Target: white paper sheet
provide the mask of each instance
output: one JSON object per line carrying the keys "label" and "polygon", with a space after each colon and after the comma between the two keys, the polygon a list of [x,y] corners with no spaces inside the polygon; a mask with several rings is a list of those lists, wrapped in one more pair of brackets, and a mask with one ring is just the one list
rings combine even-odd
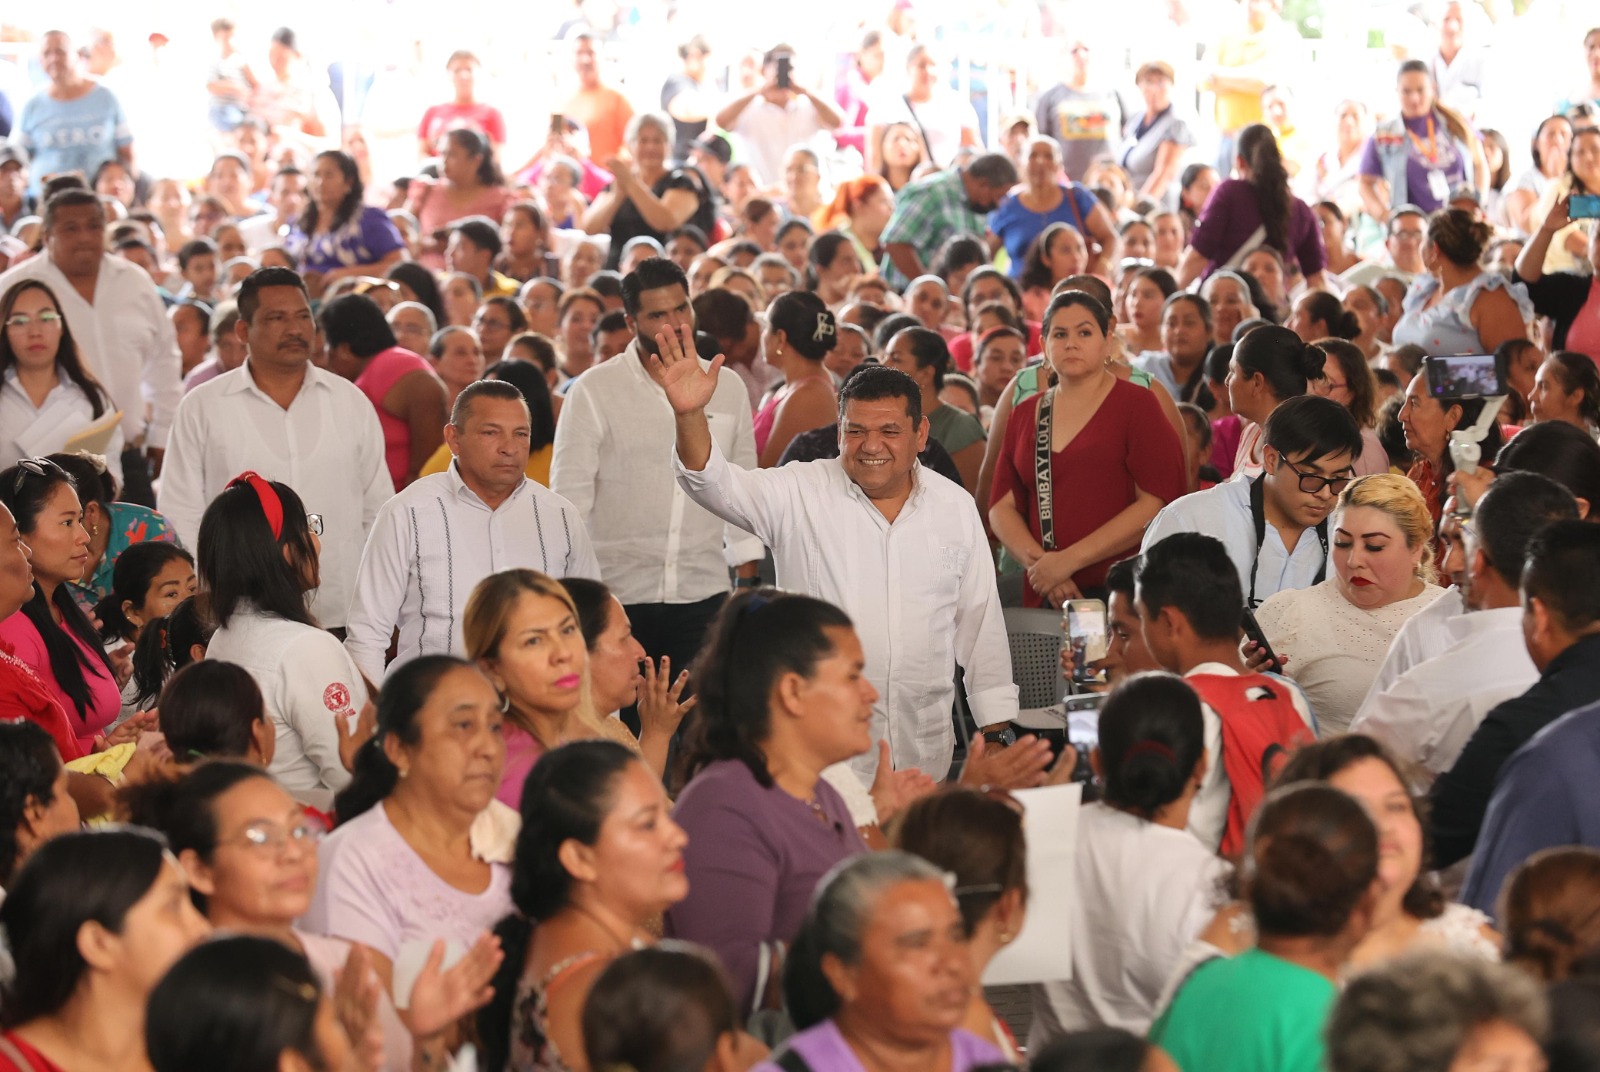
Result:
{"label": "white paper sheet", "polygon": [[1020,934],[991,960],[983,979],[984,986],[1007,985],[1063,980],[1071,976],[1070,928],[1064,907],[1075,894],[1075,855],[1082,790],[1080,783],[1016,791],[1012,794],[1023,806],[1029,892],[1026,918]]}

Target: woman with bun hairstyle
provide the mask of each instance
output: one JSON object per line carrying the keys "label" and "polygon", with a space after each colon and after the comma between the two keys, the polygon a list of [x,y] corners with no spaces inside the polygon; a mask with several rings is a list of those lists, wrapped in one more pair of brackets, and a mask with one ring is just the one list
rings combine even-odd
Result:
{"label": "woman with bun hairstyle", "polygon": [[1600,371],[1588,356],[1570,351],[1557,351],[1547,358],[1536,373],[1535,384],[1528,400],[1534,421],[1565,421],[1594,436],[1600,429]]}
{"label": "woman with bun hairstyle", "polygon": [[1325,356],[1322,350],[1305,342],[1292,329],[1268,324],[1248,332],[1234,347],[1226,382],[1231,410],[1244,421],[1234,463],[1234,474],[1242,472],[1252,479],[1263,471],[1263,429],[1267,419],[1282,401],[1308,393],[1310,382],[1322,379],[1325,374]]}
{"label": "woman with bun hairstyle", "polygon": [[1390,462],[1376,431],[1376,379],[1364,353],[1355,343],[1344,338],[1325,337],[1316,339],[1313,345],[1323,353],[1325,359],[1322,379],[1311,382],[1310,388],[1313,393],[1323,394],[1344,406],[1350,411],[1362,433],[1363,449],[1354,466],[1354,472],[1357,477],[1389,471]]}
{"label": "woman with bun hairstyle", "polygon": [[1431,356],[1492,353],[1506,340],[1528,336],[1528,324],[1535,312],[1524,285],[1480,266],[1483,253],[1493,234],[1492,227],[1461,209],[1446,209],[1430,217],[1421,256],[1426,273],[1413,282],[1403,301],[1403,311],[1392,332],[1393,346],[1419,345]]}
{"label": "woman with bun hairstyle", "polygon": [[1349,957],[1369,930],[1379,892],[1379,833],[1360,802],[1327,785],[1298,783],[1276,791],[1264,800],[1251,825],[1248,851],[1241,865],[1242,894],[1255,919],[1258,946],[1235,956],[1207,961],[1190,973],[1150,1032],[1150,1040],[1164,1048],[1184,1072],[1238,1072],[1271,1069],[1275,1072],[1321,1072],[1324,1068],[1324,1025],[1334,1005]]}
{"label": "woman with bun hairstyle", "polygon": [[1593,974],[1600,951],[1600,851],[1594,848],[1573,846],[1543,850],[1529,858],[1510,876],[1501,894],[1499,916],[1506,935],[1505,959],[1547,984],[1559,983],[1578,974]]}
{"label": "woman with bun hairstyle", "polygon": [[1360,335],[1361,326],[1355,314],[1345,309],[1337,297],[1325,291],[1307,291],[1294,304],[1293,310],[1285,325],[1307,343],[1330,337],[1346,340],[1354,339]]}
{"label": "woman with bun hairstyle", "polygon": [[1028,1040],[1030,1053],[1071,1033],[1096,1028],[1119,1028],[1143,1034],[1156,1014],[1158,998],[1184,953],[1215,913],[1228,866],[1187,829],[1190,809],[1208,764],[1221,758],[1207,756],[1200,700],[1178,676],[1158,672],[1133,675],[1112,691],[1099,715],[1099,743],[1089,760],[1104,789],[1103,799],[1082,808],[1075,859],[1076,889],[1070,902],[1056,909],[1067,913],[1072,930],[1070,979],[1033,986],[1033,1029]]}
{"label": "woman with bun hairstyle", "polygon": [[761,467],[774,467],[796,434],[829,424],[837,419],[836,393],[823,361],[837,343],[838,332],[835,317],[818,295],[808,292],[790,292],[778,296],[768,308],[761,346],[767,363],[783,374],[783,384],[767,398],[754,415],[755,442]]}

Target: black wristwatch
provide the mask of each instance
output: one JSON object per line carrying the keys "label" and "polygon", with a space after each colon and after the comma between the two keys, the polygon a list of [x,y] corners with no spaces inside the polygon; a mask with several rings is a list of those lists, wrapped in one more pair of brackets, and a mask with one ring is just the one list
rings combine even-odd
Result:
{"label": "black wristwatch", "polygon": [[762,584],[761,578],[758,576],[754,577],[737,577],[734,582],[735,589],[754,588],[759,588]]}
{"label": "black wristwatch", "polygon": [[996,731],[989,731],[982,734],[984,741],[990,744],[997,744],[1008,747],[1016,743],[1017,735],[1013,727],[1008,726],[1003,729]]}

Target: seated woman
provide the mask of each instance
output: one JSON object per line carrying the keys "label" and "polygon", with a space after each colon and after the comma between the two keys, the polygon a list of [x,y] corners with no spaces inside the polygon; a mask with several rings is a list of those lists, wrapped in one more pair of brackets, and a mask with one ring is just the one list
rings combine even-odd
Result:
{"label": "seated woman", "polygon": [[789,292],[776,297],[768,308],[762,346],[766,363],[783,375],[782,385],[772,392],[754,415],[754,432],[759,464],[763,467],[774,467],[794,437],[801,433],[837,420],[837,395],[823,361],[837,343],[838,331],[834,315],[817,295],[807,292]]}
{"label": "seated woman", "polygon": [[494,263],[493,269],[521,283],[547,276],[559,270],[559,261],[552,255],[550,228],[544,209],[534,200],[519,200],[509,206],[499,222],[503,251]]}
{"label": "seated woman", "polygon": [[1162,315],[1166,301],[1178,290],[1176,282],[1166,269],[1147,266],[1136,269],[1128,281],[1121,306],[1119,332],[1126,350],[1132,357],[1148,351],[1159,351],[1163,348],[1162,333]]}
{"label": "seated woman", "polygon": [[467,127],[449,131],[441,159],[438,179],[412,178],[407,190],[406,208],[419,220],[420,263],[437,272],[445,267],[443,233],[451,223],[469,216],[484,216],[491,220],[500,220],[517,197],[505,183],[491,144],[481,135]]}
{"label": "seated woman", "polygon": [[785,966],[784,988],[798,1032],[789,1038],[774,1057],[756,1067],[756,1072],[774,1072],[801,1066],[814,1069],[915,1068],[935,1072],[969,1072],[982,1066],[1006,1064],[998,1048],[962,1028],[977,981],[959,907],[947,883],[948,874],[924,859],[902,852],[888,851],[861,856],[833,868],[820,886]]}
{"label": "seated woman", "polygon": [[691,891],[667,913],[666,934],[709,946],[729,970],[742,1013],[776,1006],[781,948],[794,939],[819,879],[834,865],[867,849],[844,799],[822,776],[824,769],[867,751],[871,745],[867,713],[877,693],[861,673],[863,654],[849,618],[835,606],[809,597],[757,590],[734,594],[719,614],[692,674],[698,709],[685,748],[686,785],[679,794],[673,816],[691,838],[684,856]]}
{"label": "seated woman", "polygon": [[1114,690],[1101,710],[1099,745],[1089,759],[1104,790],[1103,800],[1085,806],[1080,819],[1075,896],[1065,907],[1073,931],[1071,980],[1034,986],[1031,1052],[1074,1031],[1110,1026],[1143,1034],[1156,1014],[1158,998],[1188,946],[1214,914],[1228,866],[1187,830],[1190,809],[1208,763],[1222,760],[1206,756],[1201,705],[1193,690],[1173,675],[1148,673],[1129,678]]}
{"label": "seated woman", "polygon": [[883,364],[900,369],[917,382],[922,398],[923,413],[928,421],[930,438],[938,442],[948,452],[960,473],[963,486],[970,491],[975,491],[985,451],[985,434],[981,422],[975,417],[943,401],[940,396],[946,376],[953,373],[948,347],[940,333],[923,328],[908,328],[897,332],[890,339],[883,357]]}
{"label": "seated woman", "polygon": [[[225,758],[203,763],[173,782],[152,782],[128,794],[132,821],[164,833],[212,925],[220,930],[271,939],[307,958],[321,987],[333,991],[341,971],[366,971],[367,954],[350,941],[301,931],[295,922],[307,912],[317,885],[318,849],[324,827],[258,766]],[[437,958],[431,958],[410,990],[407,1020],[403,1024],[387,991],[379,993],[376,1017],[383,1033],[385,1068],[409,1069],[415,1049],[440,1060],[444,1055],[444,1030],[488,1000],[485,988],[499,962],[498,942],[484,932],[467,955],[443,972]]]}
{"label": "seated woman", "polygon": [[1490,226],[1461,209],[1446,209],[1430,217],[1421,257],[1426,273],[1417,277],[1404,297],[1402,314],[1392,330],[1393,345],[1418,344],[1430,355],[1493,353],[1505,340],[1528,336],[1528,324],[1535,312],[1524,285],[1480,266],[1483,253],[1494,232]]}
{"label": "seated woman", "polygon": [[[953,877],[955,895],[970,953],[974,978],[981,979],[991,959],[1020,934],[1028,902],[1027,855],[1020,805],[1007,797],[959,786],[915,801],[893,823],[891,845],[933,863]],[[1011,1061],[1019,1060],[1020,1050],[1007,1025],[995,1014],[980,989],[974,989],[961,1027],[998,1048]]]}
{"label": "seated woman", "polygon": [[683,866],[684,832],[669,816],[670,805],[659,779],[632,751],[611,741],[581,741],[548,751],[529,775],[521,801],[522,822],[516,844],[511,896],[518,913],[502,920],[496,930],[508,953],[494,984],[497,1000],[478,1017],[491,1066],[516,1072],[586,1072],[594,1066],[583,1050],[582,1018],[586,997],[599,974],[614,958],[655,941],[652,929],[662,914],[688,891]]}
{"label": "seated woman", "polygon": [[1294,304],[1293,309],[1285,325],[1308,344],[1331,337],[1343,340],[1353,340],[1361,334],[1361,325],[1355,313],[1345,309],[1337,297],[1325,291],[1307,291]]}
{"label": "seated woman", "polygon": [[1154,352],[1147,351],[1131,359],[1132,365],[1154,377],[1177,402],[1193,402],[1208,410],[1213,403],[1204,379],[1204,361],[1211,347],[1212,315],[1209,303],[1198,295],[1183,292],[1171,294],[1163,304],[1161,314],[1161,348]]}
{"label": "seated woman", "polygon": [[[11,459],[49,454],[64,449],[70,440],[116,409],[109,394],[84,363],[54,291],[41,279],[23,279],[12,284],[0,298],[0,430],[0,458]],[[117,466],[115,476],[120,479],[120,460],[124,445],[122,429],[118,424],[98,450]]]}
{"label": "seated woman", "polygon": [[0,918],[16,970],[6,992],[6,1028],[0,1040],[20,1057],[19,1072],[48,1072],[141,1067],[145,1046],[145,1004],[151,991],[174,961],[209,933],[211,927],[191,903],[183,872],[158,834],[131,826],[60,834],[37,849],[9,883]]}
{"label": "seated woman", "polygon": [[201,659],[174,673],[160,693],[161,730],[180,770],[213,759],[240,760],[262,769],[270,765],[275,752],[276,734],[259,688],[248,671],[234,664],[213,659]]}
{"label": "seated woman", "polygon": [[[1420,490],[1435,529],[1441,517],[1443,501],[1448,495],[1449,477],[1455,470],[1454,458],[1449,449],[1450,436],[1453,431],[1474,427],[1486,404],[1482,398],[1451,400],[1437,398],[1429,392],[1426,374],[1417,374],[1406,388],[1397,418],[1403,430],[1405,446],[1412,452],[1412,462],[1405,476]],[[1491,421],[1480,447],[1484,458],[1496,456],[1503,444],[1499,423]]]}
{"label": "seated woman", "polygon": [[1587,239],[1587,271],[1544,272],[1544,261],[1555,236],[1570,225],[1568,198],[1556,199],[1534,234],[1517,257],[1514,279],[1525,287],[1535,313],[1551,319],[1553,325],[1552,348],[1556,350],[1568,349],[1587,354],[1600,354],[1600,227],[1595,227]]}
{"label": "seated woman", "polygon": [[121,683],[131,671],[125,651],[115,661],[107,654],[91,621],[70,594],[70,583],[82,577],[89,541],[74,483],[63,469],[47,459],[26,460],[0,472],[0,501],[16,520],[18,542],[31,550],[32,592],[16,612],[0,622],[0,644],[41,679],[66,715],[73,741],[63,749],[63,757],[74,760],[95,750],[95,738],[107,730],[121,711]]}
{"label": "seated woman", "polygon": [[1408,1068],[1456,1069],[1489,1068],[1532,1070],[1548,1067],[1541,1045],[1550,1024],[1547,1003],[1536,982],[1515,969],[1436,952],[1414,954],[1352,978],[1328,1018],[1327,1072],[1388,1072],[1401,1054]]}
{"label": "seated woman", "polygon": [[1586,966],[1600,950],[1600,921],[1592,910],[1600,893],[1600,851],[1588,847],[1575,846],[1543,850],[1528,859],[1509,877],[1501,894],[1500,920],[1506,935],[1506,960],[1545,984],[1554,984],[1589,973]]}
{"label": "seated woman", "polygon": [[1561,421],[1571,424],[1592,436],[1600,432],[1600,371],[1593,360],[1584,354],[1570,351],[1557,351],[1547,358],[1536,373],[1535,384],[1529,398],[1529,407],[1534,421]]}
{"label": "seated woman", "polygon": [[1262,315],[1254,302],[1249,279],[1231,270],[1221,270],[1210,275],[1200,290],[1212,309],[1212,341],[1215,346],[1232,345],[1234,330],[1245,320],[1258,318]]}
{"label": "seated woman", "polygon": [[744,1072],[767,1055],[766,1047],[742,1030],[725,973],[709,954],[685,943],[663,942],[659,946],[634,950],[614,959],[600,974],[589,991],[582,1018],[584,1048],[592,1068],[630,1068],[637,1072],[678,1072],[683,1069],[710,1072]]}
{"label": "seated woman", "polygon": [[84,510],[83,525],[89,532],[88,558],[81,579],[70,584],[73,597],[87,613],[111,591],[115,565],[126,548],[141,543],[177,543],[176,533],[163,515],[148,507],[116,500],[117,489],[109,467],[110,459],[80,452],[54,454],[48,458],[73,478]]}
{"label": "seated woman", "polygon": [[165,618],[181,601],[195,595],[196,577],[192,555],[174,543],[145,543],[131,546],[118,558],[110,593],[96,605],[94,613],[100,624],[101,639],[109,646],[116,647],[124,643],[136,645],[145,629],[153,620]]}
{"label": "seated woman", "polygon": [[1040,319],[1052,296],[1055,285],[1062,280],[1085,272],[1088,265],[1088,248],[1081,233],[1070,224],[1057,222],[1046,227],[1028,248],[1018,282],[1023,292],[1023,313],[1030,319]]}
{"label": "seated woman", "polygon": [[1379,868],[1384,891],[1376,903],[1370,931],[1351,954],[1350,965],[1360,970],[1420,949],[1434,948],[1487,960],[1500,960],[1500,939],[1481,912],[1460,903],[1447,903],[1429,871],[1427,835],[1419,814],[1418,797],[1413,794],[1398,761],[1378,740],[1354,733],[1298,748],[1274,780],[1280,786],[1312,781],[1323,782],[1352,796],[1368,810],[1386,847]]}
{"label": "seated woman", "polygon": [[342,151],[332,150],[319,153],[312,164],[304,212],[292,222],[286,243],[289,254],[294,257],[313,297],[320,297],[329,285],[347,277],[380,276],[406,257],[406,243],[384,209],[364,204],[364,187],[355,160]]}
{"label": "seated woman", "polygon": [[1150,1031],[1150,1040],[1164,1048],[1181,1069],[1274,1069],[1280,1072],[1320,1072],[1324,1067],[1324,1025],[1334,1005],[1349,956],[1367,932],[1379,891],[1379,836],[1361,804],[1331,786],[1291,785],[1265,798],[1252,823],[1249,853],[1241,866],[1242,893],[1255,918],[1258,947],[1236,956],[1209,960],[1190,972]]}
{"label": "seated woman", "polygon": [[305,594],[318,587],[321,516],[307,514],[298,495],[287,485],[247,472],[236,479],[205,509],[199,532],[199,574],[217,627],[206,657],[236,663],[249,671],[259,684],[276,729],[276,750],[270,770],[286,790],[313,806],[325,809],[335,791],[348,784],[356,739],[352,733],[356,717],[368,700],[366,683],[337,638],[317,626]]}
{"label": "seated woman", "polygon": [[1320,338],[1313,344],[1324,354],[1323,374],[1321,379],[1308,382],[1308,386],[1313,392],[1323,394],[1346,407],[1355,419],[1362,432],[1363,449],[1354,466],[1355,476],[1372,475],[1389,471],[1389,460],[1376,431],[1376,380],[1364,354],[1354,342],[1339,338]]}
{"label": "seated woman", "polygon": [[207,647],[216,628],[203,607],[207,601],[204,597],[191,597],[180,602],[166,617],[153,619],[141,635],[132,656],[135,710],[147,710],[154,705],[164,685],[175,672],[205,657]]}
{"label": "seated woman", "polygon": [[[505,755],[498,698],[474,666],[451,655],[420,656],[391,671],[379,698],[376,733],[360,747],[352,781],[334,803],[339,825],[319,846],[321,879],[301,922],[306,932],[357,942],[369,951],[372,965],[399,1007],[406,1004],[414,971],[433,956],[440,938],[457,953],[469,949],[511,908],[509,851],[484,833],[474,839],[474,825],[491,804]],[[491,832],[500,822],[492,814],[483,820]]]}
{"label": "seated woman", "polygon": [[[520,800],[527,775],[544,752],[570,741],[605,737],[639,751],[641,746],[618,719],[597,715],[591,696],[586,650],[574,602],[559,582],[532,569],[511,569],[487,577],[474,588],[463,614],[463,636],[469,657],[477,663],[503,698],[505,763],[494,796],[510,807]],[[651,749],[665,760],[665,743],[651,740]]]}
{"label": "seated woman", "polygon": [[[1144,528],[1163,506],[1188,490],[1182,443],[1153,393],[1120,379],[1108,368],[1110,313],[1104,304],[1084,292],[1068,290],[1052,301],[1045,324],[1045,358],[1059,380],[1053,387],[1016,405],[1006,428],[988,513],[995,535],[1028,570],[1025,606],[1063,605],[1065,601],[1103,588],[1106,569],[1138,542]],[[1047,458],[1037,458],[1038,426],[1050,429]],[[1040,469],[1052,476],[1046,487],[1037,486]]]}
{"label": "seated woman", "polygon": [[1116,259],[1119,245],[1114,218],[1084,184],[1065,177],[1059,142],[1047,136],[1037,136],[1028,140],[1021,184],[1004,197],[990,219],[990,228],[1009,253],[1011,278],[1020,279],[1029,248],[1047,227],[1056,222],[1069,224],[1093,248],[1087,251],[1095,272],[1107,272]]}
{"label": "seated woman", "polygon": [[1255,613],[1273,651],[1285,658],[1285,672],[1301,686],[1315,713],[1321,736],[1344,733],[1359,708],[1401,625],[1445,592],[1435,583],[1433,523],[1420,493],[1410,480],[1389,473],[1355,479],[1340,495],[1331,518],[1332,539],[1329,554],[1333,575],[1311,588],[1283,590],[1268,598]]}
{"label": "seated woman", "polygon": [[[530,419],[529,456],[524,472],[529,479],[548,486],[552,458],[557,396],[552,394],[547,377],[533,361],[515,356],[494,363],[485,369],[481,378],[511,383],[519,389],[529,409]],[[445,472],[453,460],[448,444],[441,444],[418,472],[419,477]],[[522,335],[512,340],[512,346],[529,345],[549,346],[548,340]]]}
{"label": "seated woman", "polygon": [[1321,349],[1305,344],[1292,330],[1274,325],[1265,325],[1249,332],[1234,346],[1226,382],[1231,411],[1242,419],[1242,425],[1232,471],[1253,479],[1263,472],[1263,430],[1267,419],[1282,401],[1308,393],[1311,383],[1325,376],[1326,356]]}
{"label": "seated woman", "polygon": [[68,786],[69,773],[47,731],[30,721],[0,722],[0,783],[8,787],[0,799],[0,888],[11,888],[17,871],[34,851],[52,838],[79,829],[80,815]]}

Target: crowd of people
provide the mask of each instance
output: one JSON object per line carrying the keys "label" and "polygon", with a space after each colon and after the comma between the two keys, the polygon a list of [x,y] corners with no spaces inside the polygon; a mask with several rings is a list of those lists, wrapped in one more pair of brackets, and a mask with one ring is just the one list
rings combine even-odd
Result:
{"label": "crowd of people", "polygon": [[[111,34],[38,33],[0,86],[0,1072],[506,1069],[510,1072],[1158,1071],[1600,1070],[1600,249],[1600,27],[1548,49],[1574,72],[1561,101],[1503,101],[1473,3],[1440,2],[1426,47],[1393,59],[1393,95],[1339,102],[1324,145],[1278,72],[1304,43],[1275,0],[1244,0],[1217,48],[1134,57],[1121,88],[1090,62],[1092,42],[1041,5],[1022,25],[1063,46],[1057,67],[999,110],[950,59],[960,35],[899,2],[824,76],[819,58],[773,40],[716,73],[710,25],[683,37],[658,100],[607,80],[623,21],[580,3],[550,46],[570,66],[570,92],[532,132],[484,98],[485,60],[460,48],[443,63],[452,95],[406,129],[403,174],[377,174],[352,71],[319,72],[285,26],[258,58],[217,18],[195,131],[140,126]],[[1064,918],[1071,940],[1012,1009],[981,982],[1033,912]],[[1029,791],[1082,783],[1068,884],[1031,868]],[[1037,686],[1013,651],[1057,612],[1066,706],[1023,707]],[[1072,624],[1100,614],[1108,644],[1091,651]],[[179,140],[211,161],[197,174],[169,150]]]}

